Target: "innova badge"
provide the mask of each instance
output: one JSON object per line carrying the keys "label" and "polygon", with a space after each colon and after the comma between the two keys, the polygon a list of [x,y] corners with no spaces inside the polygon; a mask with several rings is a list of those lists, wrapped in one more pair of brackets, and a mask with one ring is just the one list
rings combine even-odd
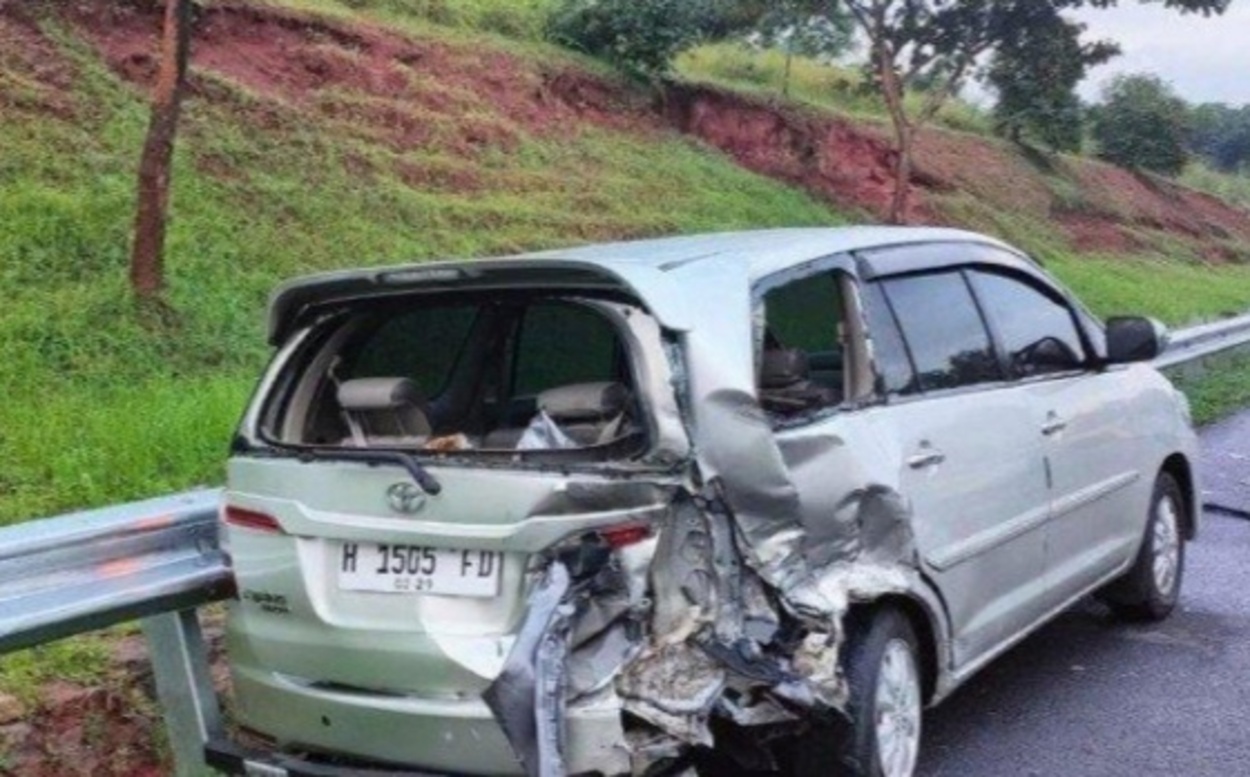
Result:
{"label": "innova badge", "polygon": [[400,482],[389,487],[387,491],[387,499],[390,506],[396,512],[407,514],[415,514],[423,508],[426,500],[426,494],[413,483],[405,482]]}

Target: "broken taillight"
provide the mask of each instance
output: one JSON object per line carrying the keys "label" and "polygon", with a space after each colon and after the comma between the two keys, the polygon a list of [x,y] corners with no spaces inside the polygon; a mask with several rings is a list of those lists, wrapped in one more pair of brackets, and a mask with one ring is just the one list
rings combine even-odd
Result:
{"label": "broken taillight", "polygon": [[282,528],[276,518],[267,514],[230,505],[226,505],[223,510],[225,523],[238,527],[269,533],[282,533]]}
{"label": "broken taillight", "polygon": [[631,525],[604,529],[598,532],[610,548],[617,549],[638,543],[647,539],[652,536],[652,530],[650,526]]}

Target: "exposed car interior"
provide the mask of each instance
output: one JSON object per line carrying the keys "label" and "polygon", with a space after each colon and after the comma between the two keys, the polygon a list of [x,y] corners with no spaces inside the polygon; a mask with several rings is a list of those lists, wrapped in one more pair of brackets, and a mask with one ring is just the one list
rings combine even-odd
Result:
{"label": "exposed car interior", "polygon": [[863,346],[862,328],[855,323],[858,317],[850,314],[856,304],[850,280],[831,272],[819,272],[771,288],[762,296],[763,321],[758,376],[759,400],[764,409],[776,416],[785,418],[841,405],[847,399],[860,397],[871,390],[871,367]]}
{"label": "exposed car interior", "polygon": [[350,448],[393,448],[423,451],[510,451],[611,448],[624,455],[637,450],[646,437],[639,424],[630,359],[620,327],[628,305],[586,298],[530,295],[472,299],[458,298],[409,300],[351,311],[325,326],[328,331],[306,355],[309,365],[283,402],[274,425],[279,443]]}

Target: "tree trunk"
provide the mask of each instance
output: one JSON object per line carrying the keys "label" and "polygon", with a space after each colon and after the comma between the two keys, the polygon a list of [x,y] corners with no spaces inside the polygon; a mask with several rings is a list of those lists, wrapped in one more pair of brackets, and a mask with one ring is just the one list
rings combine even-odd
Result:
{"label": "tree trunk", "polygon": [[907,224],[912,160],[911,155],[914,136],[914,127],[908,119],[904,102],[904,87],[894,68],[894,59],[885,42],[878,42],[876,55],[882,92],[895,134],[894,189],[888,220],[893,224]]}
{"label": "tree trunk", "polygon": [[914,136],[914,132],[904,126],[896,135],[896,154],[894,162],[894,189],[889,218],[891,224],[906,225],[909,219],[910,184],[912,165],[912,155]]}
{"label": "tree trunk", "polygon": [[163,252],[173,149],[185,82],[190,38],[191,0],[165,0],[165,8],[158,77],[154,92],[151,116],[138,171],[137,202],[130,270],[130,285],[139,299],[158,299],[164,287]]}

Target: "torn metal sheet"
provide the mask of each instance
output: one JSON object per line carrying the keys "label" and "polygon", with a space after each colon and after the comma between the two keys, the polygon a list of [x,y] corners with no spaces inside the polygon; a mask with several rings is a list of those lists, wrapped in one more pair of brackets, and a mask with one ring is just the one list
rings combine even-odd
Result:
{"label": "torn metal sheet", "polygon": [[527,615],[501,673],[483,694],[483,698],[499,722],[529,777],[562,777],[565,773],[562,742],[565,674],[564,662],[572,605],[565,600],[570,588],[570,576],[566,567],[558,561],[550,564],[530,597]]}
{"label": "torn metal sheet", "polygon": [[647,652],[631,665],[618,682],[618,689],[624,699],[627,710],[687,744],[712,746],[713,740],[706,722],[726,683],[726,671],[723,666],[695,646],[682,642],[662,646]]}

